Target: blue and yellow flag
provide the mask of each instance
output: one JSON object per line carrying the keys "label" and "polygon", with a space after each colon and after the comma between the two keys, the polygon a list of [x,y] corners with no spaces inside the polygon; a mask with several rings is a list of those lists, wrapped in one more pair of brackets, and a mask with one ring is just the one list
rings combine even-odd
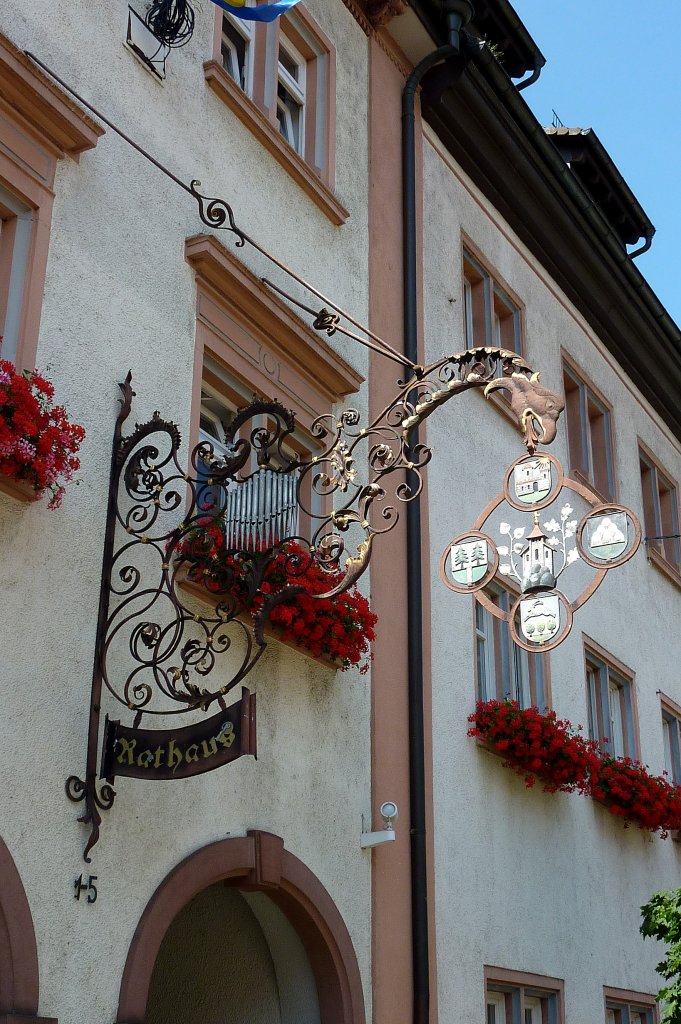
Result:
{"label": "blue and yellow flag", "polygon": [[233,0],[229,2],[225,0],[213,0],[219,7],[238,18],[245,20],[260,22],[271,22],[287,12],[297,4],[300,0],[277,0],[277,2],[250,7],[245,6],[247,0]]}

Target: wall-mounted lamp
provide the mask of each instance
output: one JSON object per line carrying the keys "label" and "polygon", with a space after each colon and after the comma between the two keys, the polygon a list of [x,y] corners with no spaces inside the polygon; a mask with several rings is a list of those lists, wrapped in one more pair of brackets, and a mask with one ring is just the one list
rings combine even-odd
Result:
{"label": "wall-mounted lamp", "polygon": [[398,816],[398,809],[396,803],[390,801],[382,804],[380,808],[380,813],[384,822],[384,827],[382,831],[362,832],[360,838],[360,845],[362,849],[372,848],[395,840],[394,822]]}

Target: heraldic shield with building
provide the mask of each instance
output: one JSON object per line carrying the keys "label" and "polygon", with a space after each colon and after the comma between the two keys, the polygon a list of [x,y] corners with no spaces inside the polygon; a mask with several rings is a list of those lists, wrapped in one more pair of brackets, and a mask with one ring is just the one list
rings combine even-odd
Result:
{"label": "heraldic shield with building", "polygon": [[[477,599],[495,616],[508,622],[513,641],[525,650],[547,652],[560,644],[571,630],[574,613],[593,595],[609,570],[623,564],[635,554],[642,538],[638,518],[626,507],[611,503],[605,504],[593,490],[578,481],[567,478],[559,461],[548,453],[532,451],[516,460],[505,473],[502,491],[482,512],[472,529],[455,537],[447,546],[441,558],[441,576],[447,587],[458,593],[476,593]],[[515,598],[506,612],[485,591],[497,574],[503,577]],[[571,590],[576,594],[569,598],[557,584],[567,569],[574,566]],[[484,530],[488,523],[493,526],[501,541],[497,543]]]}

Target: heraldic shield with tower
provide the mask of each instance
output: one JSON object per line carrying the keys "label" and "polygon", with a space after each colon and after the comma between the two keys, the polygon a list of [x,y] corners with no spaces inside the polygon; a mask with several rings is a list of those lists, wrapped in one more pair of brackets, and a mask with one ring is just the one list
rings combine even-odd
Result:
{"label": "heraldic shield with tower", "polygon": [[[588,486],[567,477],[555,456],[533,450],[532,444],[529,453],[516,460],[506,472],[501,493],[486,507],[470,530],[453,538],[441,558],[441,579],[456,593],[476,593],[477,599],[496,617],[507,621],[514,643],[529,651],[548,651],[565,640],[572,626],[573,614],[594,594],[609,569],[622,565],[636,553],[641,541],[641,527],[634,513],[622,505],[604,503]],[[513,597],[507,612],[484,591],[495,577],[502,577]],[[562,589],[562,575],[574,565],[574,579],[570,591],[577,590],[570,599]],[[498,543],[483,530],[497,518]]]}

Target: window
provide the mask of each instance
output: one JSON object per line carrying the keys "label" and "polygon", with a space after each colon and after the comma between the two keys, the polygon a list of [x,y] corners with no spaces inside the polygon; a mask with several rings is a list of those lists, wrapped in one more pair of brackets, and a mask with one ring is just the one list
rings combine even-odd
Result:
{"label": "window", "polygon": [[467,348],[486,346],[503,348],[522,355],[522,330],[521,311],[519,306],[476,257],[464,248],[463,258],[464,294],[464,333]]}
{"label": "window", "polygon": [[5,359],[16,362],[20,343],[24,297],[29,268],[33,228],[33,210],[0,185],[0,339],[0,355]]}
{"label": "window", "polygon": [[610,756],[637,758],[638,754],[635,729],[635,718],[633,688],[633,674],[622,667],[616,667],[607,660],[604,652],[585,648],[587,689],[590,737],[597,742],[602,751]]}
{"label": "window", "polygon": [[[254,394],[279,403],[296,412],[296,429],[287,441],[282,456],[309,459],[319,446],[312,429],[317,416],[331,412],[335,403],[358,389],[363,378],[329,347],[280,300],[231,253],[210,235],[188,239],[185,248],[186,258],[197,272],[196,349],[191,446],[201,439],[211,442],[216,460],[228,453],[226,431],[236,411],[252,403]],[[299,475],[276,473],[277,463],[258,471],[255,458],[242,475],[256,474],[251,481],[234,488],[233,498],[228,498],[227,519],[234,546],[249,546],[241,543],[246,536],[258,536],[268,544],[278,537],[296,534],[307,538],[319,521],[315,517],[328,512],[324,500],[312,487],[312,473],[305,478],[301,495],[303,508],[299,513],[295,490]],[[244,429],[250,435],[253,424]]]}
{"label": "window", "polygon": [[611,408],[592,386],[581,377],[574,366],[564,361],[563,369],[570,468],[580,476],[604,498],[615,499],[615,486]]}
{"label": "window", "polygon": [[678,785],[681,784],[681,744],[680,740],[681,716],[681,708],[662,694],[661,699],[661,710],[664,752],[664,760],[665,770],[671,781]]}
{"label": "window", "polygon": [[[507,623],[498,618],[478,601],[475,601],[476,657],[477,693],[479,699],[484,701],[509,699],[517,701],[521,708],[536,707],[543,711],[548,705],[547,694],[548,660],[546,655],[528,653],[513,642]],[[514,599],[508,591],[495,584],[491,584],[484,592],[494,604],[506,612]]]}
{"label": "window", "polygon": [[[320,497],[313,489],[309,477],[305,481],[306,487],[301,495],[305,508],[312,512],[312,516],[300,514],[297,496],[298,475],[294,472],[285,474],[278,472],[288,461],[298,458],[308,459],[317,449],[301,431],[296,430],[288,445],[276,454],[268,467],[258,467],[254,454],[240,475],[244,477],[244,482],[227,489],[225,505],[225,528],[228,547],[237,549],[264,548],[284,538],[310,534],[313,521],[323,512]],[[212,357],[206,354],[201,392],[199,439],[212,444],[213,454],[211,463],[218,463],[230,453],[226,432],[237,410],[246,406],[252,401],[252,394]],[[199,479],[206,481],[206,491],[198,496],[200,502],[207,498],[211,473],[209,464],[205,462],[199,468]],[[257,426],[268,427],[265,416],[249,422],[245,437]]]}
{"label": "window", "polygon": [[0,33],[0,96],[9,99],[3,106],[0,121],[0,336],[0,356],[13,362],[21,369],[35,367],[43,295],[57,160],[68,154],[74,157],[95,145],[103,130],[75,106],[72,101],[5,37]]}
{"label": "window", "polygon": [[667,476],[649,451],[639,443],[639,453],[646,539],[648,554],[656,554],[679,573],[681,569],[681,543],[679,537],[678,491],[675,483]]}
{"label": "window", "polygon": [[213,90],[252,131],[265,147],[289,172],[336,224],[344,223],[349,215],[331,192],[335,176],[335,49],[302,5],[269,24],[246,22],[227,13],[218,12],[212,60],[204,65],[206,81]]}
{"label": "window", "polygon": [[282,38],[279,47],[277,97],[277,118],[280,132],[289,144],[303,156],[304,145],[306,64],[303,58]]}
{"label": "window", "polygon": [[606,1024],[657,1024],[658,1018],[657,1004],[654,997],[645,994],[614,989],[605,989],[606,1002],[605,1019]]}
{"label": "window", "polygon": [[505,970],[486,968],[486,1024],[563,1024],[563,984],[560,980],[531,975]]}
{"label": "window", "polygon": [[[222,16],[221,31],[221,56],[222,66],[232,78],[248,96],[253,97],[253,57],[254,23],[242,20],[224,12]],[[245,6],[253,6],[252,2],[248,2]]]}
{"label": "window", "polygon": [[652,1024],[655,1020],[653,1008],[639,1008],[629,1005],[612,1003],[608,1005],[606,1013],[606,1024]]}

